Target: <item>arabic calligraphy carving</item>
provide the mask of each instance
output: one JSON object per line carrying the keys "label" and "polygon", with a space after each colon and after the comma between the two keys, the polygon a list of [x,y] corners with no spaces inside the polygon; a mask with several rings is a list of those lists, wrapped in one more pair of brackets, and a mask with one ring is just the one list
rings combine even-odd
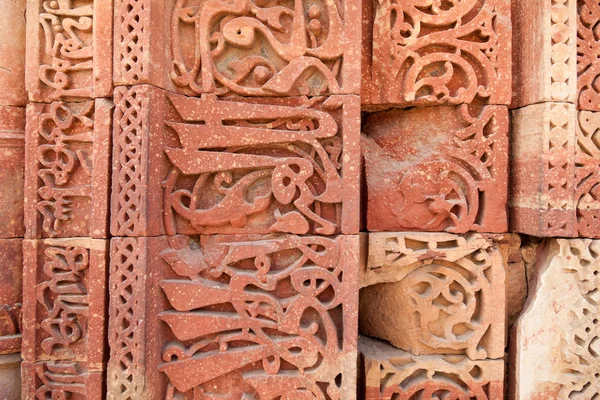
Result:
{"label": "arabic calligraphy carving", "polygon": [[163,363],[158,367],[169,379],[166,398],[173,399],[186,395],[211,397],[252,395],[266,399],[299,397],[342,399],[354,389],[347,379],[343,367],[344,361],[356,356],[351,332],[353,303],[356,299],[357,237],[322,238],[286,235],[274,237],[242,237],[216,236],[203,238],[200,246],[189,243],[180,248],[169,248],[161,252],[161,256],[177,275],[177,279],[163,279],[160,284],[172,308],[160,313],[160,319],[166,323],[177,339],[163,347]]}
{"label": "arabic calligraphy carving", "polygon": [[112,1],[84,0],[76,2],[65,0],[34,0],[28,6],[28,20],[31,27],[28,36],[28,49],[39,54],[30,54],[27,59],[27,82],[30,93],[36,101],[51,101],[61,99],[108,97],[112,86],[111,67],[112,43],[106,40],[112,28]]}
{"label": "arabic calligraphy carving", "polygon": [[[321,103],[317,100],[318,107],[291,107],[255,104],[217,102],[214,97],[205,95],[201,100],[170,97],[171,101],[186,123],[166,121],[167,126],[176,131],[183,148],[166,147],[165,152],[173,166],[165,182],[165,224],[168,234],[176,233],[176,219],[186,219],[195,232],[233,231],[286,232],[298,234],[313,232],[328,235],[340,232],[342,207],[348,196],[355,196],[343,184],[350,183],[344,174],[352,164],[357,163],[357,155],[343,148],[343,141],[351,139],[329,112],[340,112],[344,103],[342,98],[331,97]],[[193,184],[183,188],[180,182],[184,176],[195,176]]]}

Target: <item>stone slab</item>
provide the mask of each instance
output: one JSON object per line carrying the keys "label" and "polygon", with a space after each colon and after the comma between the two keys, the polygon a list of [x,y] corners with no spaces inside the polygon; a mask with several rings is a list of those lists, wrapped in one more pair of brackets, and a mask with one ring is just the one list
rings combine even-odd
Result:
{"label": "stone slab", "polygon": [[508,221],[506,209],[508,198],[508,144],[509,119],[507,107],[501,106],[489,106],[473,111],[467,105],[457,106],[445,106],[386,111],[370,114],[363,125],[362,149],[365,161],[367,201],[367,227],[369,231],[446,231],[454,233],[464,233],[470,231],[501,233],[508,231]]}
{"label": "stone slab", "polygon": [[250,235],[164,236],[148,238],[113,238],[111,242],[109,340],[111,352],[108,368],[108,398],[162,399],[166,397],[201,396],[216,398],[243,398],[251,396],[263,399],[328,398],[334,400],[351,400],[356,398],[358,276],[359,236],[318,237],[277,234],[265,236]]}
{"label": "stone slab", "polygon": [[302,97],[281,99],[249,98],[241,100],[219,99],[211,93],[195,98],[174,94],[147,85],[141,85],[130,88],[120,87],[115,91],[111,212],[111,232],[113,236],[154,236],[164,234],[255,233],[264,234],[280,232],[299,234],[357,234],[359,229],[360,121],[360,108],[358,96]]}
{"label": "stone slab", "polygon": [[386,340],[399,348],[417,355],[440,354],[463,354],[474,360],[503,358],[506,344],[506,262],[508,255],[508,242],[503,235],[489,236],[478,234],[457,235],[438,233],[369,233],[368,238],[368,256],[361,270],[359,327],[362,334]]}

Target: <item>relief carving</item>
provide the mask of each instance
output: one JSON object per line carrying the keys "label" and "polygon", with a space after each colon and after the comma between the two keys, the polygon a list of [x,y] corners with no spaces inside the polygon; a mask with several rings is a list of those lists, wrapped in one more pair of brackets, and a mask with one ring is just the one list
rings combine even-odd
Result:
{"label": "relief carving", "polygon": [[423,0],[400,1],[394,0],[375,1],[374,18],[372,29],[372,56],[370,68],[373,83],[365,82],[364,94],[367,103],[378,104],[391,103],[404,106],[475,103],[508,104],[511,96],[510,87],[511,50],[510,33],[510,2],[503,0],[489,0],[481,1],[469,0],[446,2]]}
{"label": "relief carving", "polygon": [[503,357],[505,342],[505,272],[503,250],[493,237],[471,234],[464,236],[444,234],[427,234],[371,233],[368,238],[369,255],[361,281],[359,322],[362,333],[387,340],[397,347],[416,354],[465,354],[473,360]]}

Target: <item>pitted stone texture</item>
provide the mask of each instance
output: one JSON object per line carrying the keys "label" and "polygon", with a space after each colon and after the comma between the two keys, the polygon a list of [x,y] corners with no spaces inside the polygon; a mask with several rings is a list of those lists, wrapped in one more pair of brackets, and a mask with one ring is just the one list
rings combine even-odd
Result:
{"label": "pitted stone texture", "polygon": [[103,98],[92,101],[78,103],[56,102],[49,104],[32,103],[28,107],[27,122],[26,199],[26,222],[28,238],[68,237],[81,237],[106,238],[108,234],[109,216],[108,217],[112,111],[112,102]]}
{"label": "pitted stone texture", "polygon": [[25,108],[19,107],[0,106],[0,166],[0,179],[3,189],[0,193],[0,238],[10,238],[23,237],[25,233],[24,218],[24,206],[23,202],[24,188],[25,132]]}
{"label": "pitted stone texture", "polygon": [[25,13],[27,0],[9,0],[1,2],[2,12],[0,15],[0,25],[2,28],[2,37],[0,40],[0,86],[2,90],[0,93],[0,105],[5,106],[23,106],[27,104],[27,97],[25,89],[25,62],[26,40],[26,24]]}
{"label": "pitted stone texture", "polygon": [[504,360],[489,360],[473,361],[464,356],[449,355],[415,356],[393,347],[386,343],[361,336],[359,340],[359,348],[364,376],[359,377],[365,392],[358,395],[367,400],[390,400],[433,399],[442,398],[455,399],[500,400],[504,399]]}
{"label": "pitted stone texture", "polygon": [[112,42],[113,0],[83,0],[75,1],[27,0],[27,39],[26,84],[30,101],[47,102],[58,100],[88,99],[110,96],[112,89]]}
{"label": "pitted stone texture", "polygon": [[115,49],[114,72],[116,85],[129,85],[146,83],[191,95],[210,92],[222,95],[257,96],[280,96],[346,94],[359,94],[360,84],[361,31],[359,27],[361,15],[360,2],[348,0],[334,1],[312,1],[236,0],[232,2],[193,0],[169,0],[158,2],[147,0],[115,0]]}
{"label": "pitted stone texture", "polygon": [[505,106],[488,106],[476,111],[474,116],[466,105],[456,106],[444,106],[390,111],[371,114],[366,120],[363,129],[367,136],[362,139],[365,162],[368,199],[367,208],[367,226],[370,231],[446,231],[456,233],[474,231],[503,233],[508,230],[506,210],[508,191],[508,112]]}
{"label": "pitted stone texture", "polygon": [[21,363],[21,359],[20,354],[11,354],[9,355],[0,355],[0,399],[7,400],[17,400],[21,399],[21,373],[20,369]]}
{"label": "pitted stone texture", "polygon": [[266,234],[274,232],[333,235],[337,233],[358,234],[360,156],[359,152],[360,118],[359,99],[355,96],[336,96],[313,98],[249,98],[242,101],[220,100],[210,93],[196,99],[174,94],[146,85],[129,88],[121,87],[116,90],[113,141],[113,187],[111,201],[111,232],[113,236],[154,236],[162,234],[233,233],[255,233]]}
{"label": "pitted stone texture", "polygon": [[488,236],[473,234],[463,236],[439,233],[371,233],[368,237],[368,257],[362,271],[361,281],[359,322],[361,333],[389,341],[397,347],[417,355],[432,354],[466,354],[470,359],[503,358],[506,339],[505,290],[506,262],[508,249],[504,235]]}
{"label": "pitted stone texture", "polygon": [[101,400],[105,399],[104,394],[104,385],[103,372],[99,371],[90,371],[85,363],[81,363],[69,361],[46,361],[48,362],[30,363],[24,362],[22,365],[22,391],[23,399],[31,400],[36,399],[46,399]]}
{"label": "pitted stone texture", "polygon": [[108,241],[92,239],[46,239],[44,240],[24,240],[23,245],[24,270],[23,317],[24,322],[22,355],[25,361],[30,363],[40,361],[55,361],[73,365],[74,370],[85,369],[92,371],[102,371],[105,360],[106,267],[108,252]]}
{"label": "pitted stone texture", "polygon": [[513,36],[513,97],[512,106],[516,108],[543,102],[551,101],[575,103],[577,95],[577,0],[515,0],[513,4],[513,21],[514,25]]}
{"label": "pitted stone texture", "polygon": [[600,310],[598,306],[598,288],[600,284],[600,241],[587,239],[547,239],[540,249],[535,283],[530,289],[529,299],[525,309],[513,327],[510,352],[511,358],[509,385],[510,398],[523,399],[566,399],[571,398],[592,399],[600,394],[600,360],[598,348],[600,341]]}
{"label": "pitted stone texture", "polygon": [[[23,292],[23,272],[22,239],[0,239],[0,260],[2,260],[2,265],[0,268],[0,354],[5,354],[18,353],[21,348],[21,341],[22,323],[21,316]],[[2,394],[2,386],[0,383],[0,394]]]}
{"label": "pitted stone texture", "polygon": [[362,94],[362,102],[373,106],[382,105],[411,106],[473,103],[498,104],[508,105],[511,100],[511,4],[510,0],[488,0],[452,2],[413,0],[390,0],[376,1],[364,0],[363,4],[364,12],[363,32],[364,43]]}
{"label": "pitted stone texture", "polygon": [[277,399],[326,398],[334,400],[355,400],[356,389],[358,274],[358,236],[331,237],[282,235],[211,235],[191,238],[187,236],[164,236],[149,238],[113,238],[111,244],[109,341],[111,352],[108,368],[108,399],[157,399],[199,396],[214,398],[244,398]]}

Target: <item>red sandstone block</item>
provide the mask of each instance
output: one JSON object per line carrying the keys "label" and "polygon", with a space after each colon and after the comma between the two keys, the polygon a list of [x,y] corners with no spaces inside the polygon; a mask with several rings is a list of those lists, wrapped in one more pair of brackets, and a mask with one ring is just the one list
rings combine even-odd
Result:
{"label": "red sandstone block", "polygon": [[386,340],[395,346],[416,355],[439,354],[463,354],[474,360],[503,358],[506,344],[506,266],[509,248],[508,235],[484,235],[480,234],[456,235],[441,233],[369,233],[368,238],[368,247],[362,251],[368,254],[361,268],[359,325],[361,333]]}
{"label": "red sandstone block", "polygon": [[31,103],[27,109],[26,202],[27,238],[70,237],[107,238],[109,221],[108,213],[112,112],[112,102],[103,98],[92,101],[77,103],[55,102],[49,104]]}
{"label": "red sandstone block", "polygon": [[498,104],[509,104],[511,99],[511,41],[510,0],[485,0],[465,2],[421,2],[394,0],[371,1],[364,0],[363,34],[365,54],[363,60],[362,102],[374,106],[384,104],[406,106],[475,103]]}
{"label": "red sandstone block", "polygon": [[[22,298],[23,284],[22,286],[23,274],[22,239],[0,239],[0,260],[2,260],[2,267],[0,267],[0,354],[18,353],[21,348],[21,337],[22,327],[21,320]],[[0,388],[0,394],[3,392]]]}
{"label": "red sandstone block", "polygon": [[0,106],[0,166],[0,179],[3,189],[0,193],[0,238],[23,237],[25,233],[23,201],[24,179],[25,139],[25,108]]}
{"label": "red sandstone block", "polygon": [[27,41],[26,84],[30,101],[49,102],[56,100],[86,99],[110,96],[112,88],[112,38],[113,0],[50,1],[46,0],[27,0]]}
{"label": "red sandstone block", "polygon": [[353,400],[356,394],[358,271],[358,236],[329,237],[284,235],[211,235],[207,236],[164,236],[148,238],[113,238],[111,242],[109,343],[111,351],[107,372],[108,399],[156,399],[186,397],[275,399],[326,398],[334,400]]}
{"label": "red sandstone block", "polygon": [[363,381],[364,393],[358,394],[366,400],[406,400],[419,398],[426,399],[437,398],[440,394],[449,399],[504,400],[504,360],[490,360],[472,361],[463,356],[415,356],[395,348],[386,343],[364,337],[360,337],[359,348],[362,360],[364,375],[359,378]]}
{"label": "red sandstone block", "polygon": [[77,370],[80,363],[85,363],[88,370],[100,371],[105,361],[105,327],[106,267],[109,243],[105,240],[87,239],[47,239],[45,240],[24,240],[23,247],[24,268],[23,319],[23,357],[26,362],[49,361],[62,361],[73,364]]}
{"label": "red sandstone block", "polygon": [[113,236],[154,236],[163,234],[230,233],[266,233],[279,232],[301,234],[317,233],[325,235],[358,233],[359,205],[359,160],[360,104],[357,96],[303,97],[282,99],[250,98],[242,101],[220,100],[210,93],[196,99],[174,94],[147,85],[130,88],[120,87],[115,91],[115,108],[113,139],[113,187],[111,201],[111,232]]}
{"label": "red sandstone block", "polygon": [[344,0],[332,2],[315,2],[304,0],[288,2],[237,0],[230,2],[209,2],[202,0],[175,1],[131,0],[115,0],[114,63],[114,80],[116,85],[129,85],[146,83],[191,95],[209,92],[221,95],[262,96],[326,95],[333,94],[358,94],[360,90],[361,31],[359,27],[361,14],[360,1]]}
{"label": "red sandstone block", "polygon": [[23,362],[22,367],[22,400],[29,400],[50,399],[95,400],[100,400],[105,399],[104,392],[104,385],[103,372],[99,371],[90,371],[85,363],[81,363],[69,361],[46,361],[48,362],[30,363]]}
{"label": "red sandstone block", "polygon": [[26,22],[25,13],[27,0],[2,1],[2,12],[0,15],[1,38],[0,36],[0,87],[2,90],[0,93],[0,105],[17,106],[23,106],[27,104],[27,97],[25,89],[25,62],[26,40]]}
{"label": "red sandstone block", "polygon": [[367,224],[369,231],[446,231],[456,233],[472,231],[501,233],[507,231],[507,217],[506,213],[508,168],[508,112],[505,106],[489,106],[481,108],[478,114],[473,116],[466,105],[397,110],[372,114],[366,119],[363,129],[367,136],[362,139],[365,162],[368,199],[367,208]]}
{"label": "red sandstone block", "polygon": [[578,56],[577,41],[577,0],[514,0],[513,4],[514,42],[513,55],[513,80],[514,84],[512,106],[516,108],[548,101],[554,101],[575,103],[577,93],[577,60]]}
{"label": "red sandstone block", "polygon": [[600,148],[595,138],[600,130],[600,112],[586,111],[577,111],[574,104],[562,103],[544,103],[526,107],[513,111],[511,198],[510,208],[511,214],[511,230],[537,236],[589,237],[600,238]]}

